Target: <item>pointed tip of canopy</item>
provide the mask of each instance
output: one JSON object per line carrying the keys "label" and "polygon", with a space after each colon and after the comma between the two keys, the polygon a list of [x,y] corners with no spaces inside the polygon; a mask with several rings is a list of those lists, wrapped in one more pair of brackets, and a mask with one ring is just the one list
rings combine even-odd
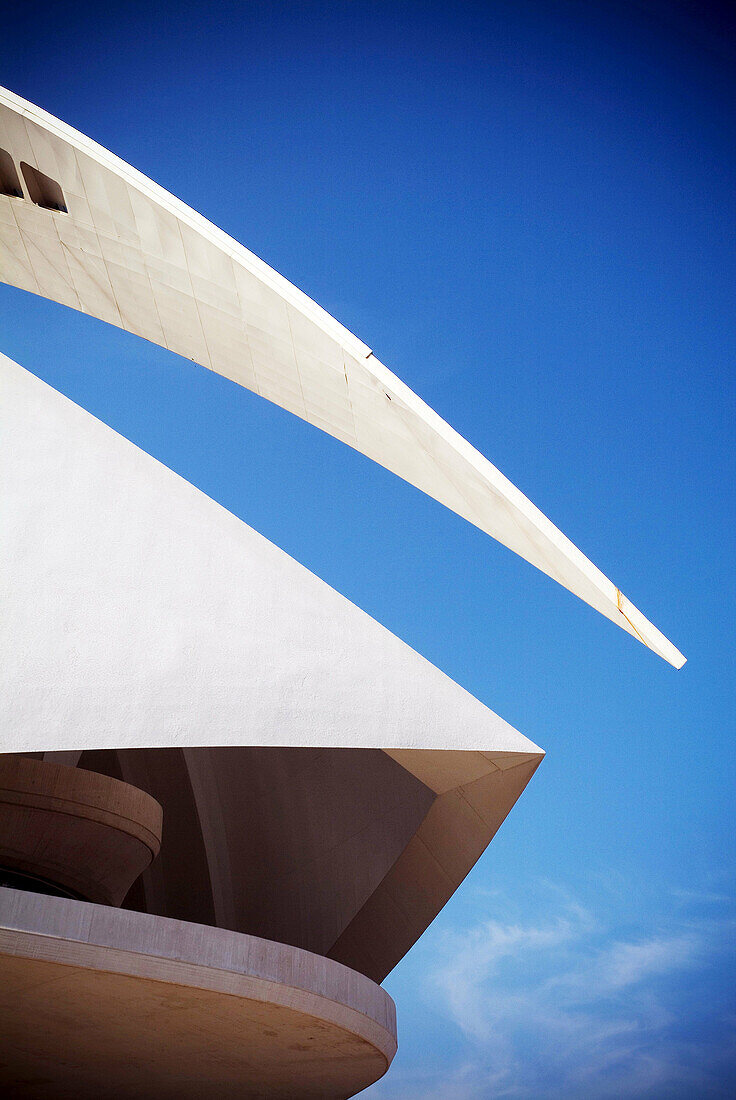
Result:
{"label": "pointed tip of canopy", "polygon": [[676,669],[681,669],[686,662],[686,657],[623,595],[620,590],[616,588],[616,600],[622,627]]}

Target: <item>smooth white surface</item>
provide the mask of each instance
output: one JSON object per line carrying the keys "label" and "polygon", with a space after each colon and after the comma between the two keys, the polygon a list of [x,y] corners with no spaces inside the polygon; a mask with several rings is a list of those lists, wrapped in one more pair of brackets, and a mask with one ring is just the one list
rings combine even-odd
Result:
{"label": "smooth white surface", "polygon": [[10,92],[0,89],[0,146],[11,154],[17,167],[25,160],[61,184],[69,214],[45,210],[24,199],[0,196],[0,277],[6,282],[81,310],[168,348],[235,381],[335,436],[427,493],[509,547],[679,668],[686,659],[520,491],[374,357],[366,346],[308,298],[242,246],[125,163],[57,119]]}
{"label": "smooth white surface", "polygon": [[0,513],[3,529],[0,558],[3,611],[0,620],[1,752],[170,746],[256,745],[466,749],[538,753],[537,747],[360,610],[219,505],[37,378],[0,354]]}

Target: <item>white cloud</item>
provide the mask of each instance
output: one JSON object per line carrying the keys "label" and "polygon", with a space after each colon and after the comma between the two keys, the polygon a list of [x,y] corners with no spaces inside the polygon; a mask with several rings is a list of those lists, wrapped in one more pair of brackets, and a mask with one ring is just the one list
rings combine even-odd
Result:
{"label": "white cloud", "polygon": [[616,942],[600,957],[599,976],[608,989],[618,989],[644,982],[653,976],[665,974],[689,965],[695,961],[702,948],[700,937],[694,934],[667,936],[636,942]]}
{"label": "white cloud", "polygon": [[[702,988],[703,973],[733,952],[732,921],[689,922],[678,927],[665,908],[656,933],[638,935],[629,918],[625,933],[617,932],[612,914],[607,922],[559,891],[549,891],[548,916],[542,920],[491,920],[445,934],[433,947],[434,969],[427,976],[427,999],[460,1033],[461,1056],[451,1070],[437,1078],[426,1071],[390,1076],[378,1095],[395,1100],[490,1100],[494,1098],[592,1100],[632,1097],[720,1097],[732,1094],[721,1083],[736,1080],[736,1049],[722,1038],[732,1030],[723,1017],[713,1029],[697,1026],[697,1016],[708,1012],[708,999]],[[696,1041],[689,1033],[688,1022],[702,1038]]]}

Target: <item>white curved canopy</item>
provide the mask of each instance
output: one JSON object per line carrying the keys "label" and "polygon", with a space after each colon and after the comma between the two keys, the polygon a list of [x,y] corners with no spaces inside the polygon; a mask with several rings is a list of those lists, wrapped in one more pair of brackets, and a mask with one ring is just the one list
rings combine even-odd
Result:
{"label": "white curved canopy", "polygon": [[164,810],[164,841],[145,878],[144,899],[149,912],[241,931],[315,951],[381,981],[423,932],[471,869],[519,797],[544,755],[540,748],[334,590],[192,485],[0,353],[0,602],[0,751],[50,754],[53,761],[111,775],[149,794]]}
{"label": "white curved canopy", "polygon": [[2,752],[26,752],[83,749],[252,745],[489,751],[541,758],[539,748],[384,628],[254,530],[123,437],[0,353],[0,516],[4,517],[0,552],[0,695],[3,701]]}
{"label": "white curved canopy", "polygon": [[338,438],[433,497],[523,557],[678,668],[686,659],[626,598],[516,487],[382,364],[363,343],[266,264],[163,189],[83,135],[9,91],[0,88],[0,276],[3,281],[67,305],[150,340],[235,381]]}

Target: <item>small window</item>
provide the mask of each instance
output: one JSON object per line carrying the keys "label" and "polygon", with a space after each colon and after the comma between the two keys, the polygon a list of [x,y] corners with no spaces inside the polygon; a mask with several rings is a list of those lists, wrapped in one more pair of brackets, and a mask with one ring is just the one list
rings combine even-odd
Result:
{"label": "small window", "polygon": [[21,169],[31,200],[37,205],[46,209],[67,212],[67,208],[62,190],[58,183],[25,162],[21,162]]}
{"label": "small window", "polygon": [[7,151],[0,149],[0,194],[15,197],[24,198],[18,174],[13,161],[10,155]]}

